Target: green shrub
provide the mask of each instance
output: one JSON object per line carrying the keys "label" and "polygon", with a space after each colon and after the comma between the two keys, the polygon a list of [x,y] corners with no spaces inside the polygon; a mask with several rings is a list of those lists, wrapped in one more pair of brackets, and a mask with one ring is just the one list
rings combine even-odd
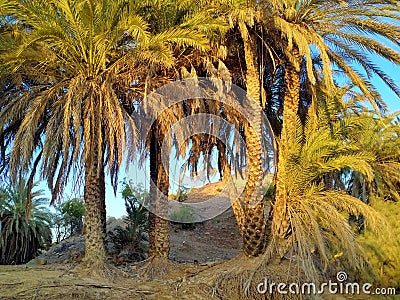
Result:
{"label": "green shrub", "polygon": [[83,219],[85,212],[85,205],[83,199],[77,198],[73,198],[54,206],[56,211],[53,215],[52,220],[52,227],[55,233],[55,239],[57,243],[74,235],[78,235],[83,233]]}
{"label": "green shrub", "polygon": [[194,211],[190,206],[184,204],[180,204],[179,208],[171,213],[169,216],[171,222],[180,224],[181,229],[194,229],[196,226],[195,220]]}
{"label": "green shrub", "polygon": [[188,193],[189,189],[183,187],[178,190],[177,194],[170,194],[168,198],[172,200],[175,200],[179,202],[183,202],[187,200],[188,196]]}
{"label": "green shrub", "polygon": [[85,214],[85,205],[83,199],[77,198],[73,198],[61,204],[61,211],[64,218],[65,222],[68,226],[70,232],[70,236],[77,234],[82,234],[83,226],[83,218]]}

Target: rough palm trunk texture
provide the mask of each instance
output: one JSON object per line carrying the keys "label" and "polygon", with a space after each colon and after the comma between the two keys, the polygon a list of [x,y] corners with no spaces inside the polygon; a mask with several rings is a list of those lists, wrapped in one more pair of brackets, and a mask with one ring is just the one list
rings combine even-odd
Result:
{"label": "rough palm trunk texture", "polygon": [[106,258],[105,243],[105,189],[104,172],[102,163],[98,163],[101,156],[96,150],[91,160],[87,161],[85,168],[85,187],[84,191],[85,209],[86,240],[85,247],[85,256],[84,260],[87,266],[92,269],[95,274],[96,270],[100,272],[104,267]]}
{"label": "rough palm trunk texture", "polygon": [[261,116],[256,116],[260,109],[259,103],[261,94],[260,83],[257,68],[257,57],[256,44],[248,31],[247,26],[244,22],[239,22],[239,28],[244,45],[244,49],[246,65],[246,85],[247,93],[251,98],[249,102],[251,112],[256,114],[251,123],[245,130],[245,134],[247,149],[247,166],[248,176],[245,189],[243,236],[243,249],[245,254],[249,256],[259,256],[264,250],[266,223],[264,212],[264,205],[262,197],[261,180],[261,153],[262,155],[261,142],[256,133],[261,134]]}
{"label": "rough palm trunk texture", "polygon": [[149,257],[158,258],[163,258],[168,259],[170,247],[169,246],[169,226],[167,206],[169,185],[169,180],[167,172],[165,169],[161,160],[161,144],[163,139],[156,124],[153,129],[150,144],[150,173],[152,182],[150,188],[150,201],[151,211],[149,214]]}
{"label": "rough palm trunk texture", "polygon": [[106,237],[106,211],[105,192],[105,174],[104,167],[101,167],[100,170],[99,184],[100,192],[100,199],[102,199],[101,204],[101,221],[104,237]]}
{"label": "rough palm trunk texture", "polygon": [[[285,92],[283,118],[282,131],[280,141],[280,145],[278,153],[278,166],[276,188],[275,203],[273,209],[272,232],[274,238],[277,242],[277,252],[282,257],[288,249],[290,243],[288,239],[291,233],[291,229],[290,220],[287,208],[287,202],[289,195],[285,182],[285,178],[290,175],[286,173],[286,168],[285,163],[288,152],[287,147],[289,139],[294,137],[296,126],[296,121],[299,103],[300,74],[291,63],[288,63],[285,73],[286,88]],[[297,52],[297,58],[300,62],[300,58]]]}

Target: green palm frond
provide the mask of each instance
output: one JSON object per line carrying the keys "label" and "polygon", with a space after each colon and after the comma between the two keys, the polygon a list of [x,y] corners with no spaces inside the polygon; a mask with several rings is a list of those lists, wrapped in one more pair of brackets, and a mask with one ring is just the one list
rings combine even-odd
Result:
{"label": "green palm frond", "polygon": [[[388,142],[395,137],[392,132],[379,136],[381,145],[374,144],[371,138],[359,136],[370,134],[376,139],[378,137],[371,132],[378,132],[382,133],[383,127],[378,127],[379,119],[374,119],[372,115],[342,117],[331,123],[320,122],[320,117],[311,110],[304,124],[298,119],[296,129],[296,136],[288,139],[287,152],[283,164],[285,177],[284,181],[287,194],[287,207],[295,242],[295,247],[302,259],[303,267],[309,277],[313,278],[318,271],[315,262],[315,252],[325,269],[339,252],[351,267],[358,269],[366,262],[363,250],[356,240],[356,234],[349,221],[350,216],[361,217],[365,220],[364,224],[370,232],[387,236],[389,227],[381,215],[355,195],[351,195],[344,189],[339,190],[326,185],[324,181],[325,176],[347,172],[351,174],[363,179],[367,185],[374,186],[378,179],[392,182],[399,176],[392,177],[398,168],[398,163],[390,161],[380,162],[380,151],[385,148],[383,144],[386,136]],[[384,180],[379,167],[386,171]],[[372,131],[371,124],[380,128]],[[389,191],[387,184],[382,190]],[[338,181],[341,177],[331,177]],[[339,184],[344,187],[344,183]]]}
{"label": "green palm frond", "polygon": [[[51,219],[51,214],[48,209],[43,206],[48,203],[49,199],[43,198],[43,190],[35,190],[30,193],[25,181],[21,180],[16,186],[1,187],[0,192],[0,263],[5,264],[16,264],[25,263],[37,255],[40,250],[48,248],[51,244],[51,231],[50,227]],[[37,185],[38,184],[34,184],[34,189]]]}

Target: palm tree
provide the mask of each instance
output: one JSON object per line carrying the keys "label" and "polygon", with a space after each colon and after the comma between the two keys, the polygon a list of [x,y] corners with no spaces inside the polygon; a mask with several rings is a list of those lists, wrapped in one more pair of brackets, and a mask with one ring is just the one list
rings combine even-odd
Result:
{"label": "palm tree", "polygon": [[353,113],[343,113],[343,124],[349,124],[343,130],[343,136],[351,139],[353,143],[359,147],[376,155],[376,159],[371,163],[374,173],[374,180],[369,185],[363,176],[352,175],[348,185],[349,192],[354,196],[359,198],[366,203],[370,203],[370,198],[379,199],[387,201],[400,201],[399,189],[400,181],[399,173],[400,169],[400,157],[399,142],[400,130],[398,122],[395,121],[400,113],[389,114],[380,118],[375,117],[373,112],[364,111]]}
{"label": "palm tree", "polygon": [[[257,43],[259,39],[255,31],[256,21],[260,16],[257,9],[259,2],[238,0],[232,1],[200,1],[182,0],[180,2],[182,7],[189,8],[196,13],[199,11],[209,11],[220,19],[224,23],[229,24],[232,30],[238,30],[243,43],[246,67],[246,72],[244,81],[249,98],[247,110],[253,115],[250,122],[242,117],[236,117],[234,124],[237,124],[237,128],[244,127],[244,133],[247,145],[247,163],[248,179],[246,183],[244,195],[232,203],[236,218],[243,237],[243,251],[250,256],[256,256],[263,252],[265,241],[265,233],[266,219],[264,216],[264,204],[262,198],[262,190],[261,186],[262,182],[262,132],[261,107],[258,103],[263,103],[264,98],[262,97],[260,76],[258,71],[259,65],[257,57],[258,53],[257,47]],[[231,80],[231,74],[228,76],[214,73],[213,69],[215,69],[212,62],[208,61],[206,67],[208,74],[211,78],[215,77],[226,80]],[[226,108],[225,117],[231,113],[236,114],[232,108]],[[224,30],[216,33],[219,38],[226,38]],[[209,142],[208,146],[211,148],[215,145]],[[226,58],[226,53],[219,58],[223,59]],[[193,165],[197,165],[193,156]]]}
{"label": "palm tree", "polygon": [[[281,160],[286,176],[284,180],[287,191],[287,207],[291,227],[293,231],[292,236],[295,240],[294,251],[300,255],[304,271],[310,279],[315,279],[318,273],[315,258],[320,259],[320,264],[325,270],[336,254],[342,252],[342,262],[347,262],[349,266],[358,269],[364,255],[356,241],[354,232],[348,220],[349,216],[364,216],[366,224],[373,232],[382,232],[385,223],[382,217],[371,207],[358,198],[348,194],[346,190],[327,188],[324,181],[324,176],[333,172],[342,172],[347,169],[363,177],[367,183],[371,184],[376,176],[373,166],[377,158],[375,150],[370,151],[359,144],[355,144],[352,138],[357,136],[354,131],[344,138],[343,131],[352,128],[343,126],[343,120],[327,124],[311,110],[304,126],[298,117],[296,121],[295,135],[285,146],[288,154]],[[352,125],[350,119],[345,125]]]}
{"label": "palm tree", "polygon": [[[224,26],[206,11],[195,11],[175,0],[165,0],[163,1],[148,1],[144,3],[140,1],[135,2],[138,12],[150,25],[149,31],[154,35],[164,36],[165,32],[180,30],[185,30],[187,37],[192,39],[192,43],[186,43],[178,42],[178,46],[191,46],[189,47],[175,47],[173,68],[170,66],[158,68],[150,64],[146,71],[147,75],[145,81],[145,96],[161,85],[177,79],[182,75],[176,70],[183,67],[189,63],[193,65],[198,60],[207,55],[210,48],[210,40],[215,30],[223,30]],[[176,121],[187,116],[183,108],[184,104],[180,103],[171,108],[167,104],[144,101],[143,109],[146,113],[145,118],[154,119],[150,134],[142,138],[146,141],[144,150],[145,156],[150,151],[150,175],[151,179],[150,192],[149,235],[149,255],[155,264],[165,264],[169,256],[169,224],[166,207],[168,196],[169,184],[168,171],[161,159],[161,147],[166,133]],[[152,266],[147,274],[151,276],[155,275]],[[160,268],[157,267],[156,272],[161,275]],[[189,32],[194,33],[191,38]]]}
{"label": "palm tree", "polygon": [[[40,250],[46,250],[51,244],[51,214],[43,205],[50,200],[42,197],[44,190],[29,191],[25,181],[21,180],[19,183],[13,186],[1,187],[0,192],[0,264],[18,264],[25,263],[33,258],[38,254]],[[34,183],[34,188],[38,185]]]}
{"label": "palm tree", "polygon": [[[233,1],[214,1],[207,5],[224,19],[230,26],[232,30],[236,29],[239,33],[243,44],[243,49],[246,71],[243,79],[249,99],[248,100],[248,111],[252,114],[251,119],[243,122],[247,150],[246,157],[246,163],[248,176],[244,192],[244,196],[237,200],[239,202],[233,205],[236,217],[238,221],[244,219],[238,224],[242,232],[243,240],[243,250],[246,255],[251,256],[257,256],[263,252],[265,243],[266,231],[266,216],[264,216],[264,204],[262,194],[262,129],[263,123],[261,115],[261,105],[264,99],[262,96],[261,79],[259,72],[259,65],[257,44],[259,39],[255,29],[259,14],[257,1],[248,1],[237,0]],[[239,217],[238,214],[244,214]]]}
{"label": "palm tree", "polygon": [[135,150],[136,136],[136,120],[130,116],[134,109],[132,103],[141,85],[135,86],[135,82],[144,82],[149,65],[171,66],[174,60],[171,45],[188,46],[201,50],[205,48],[205,42],[200,33],[195,33],[184,27],[173,28],[157,34],[151,34],[149,26],[126,1],[59,1],[54,2],[38,1],[0,1],[0,12],[13,18],[18,34],[1,35],[2,45],[8,45],[1,50],[1,61],[6,67],[5,74],[11,76],[18,86],[22,87],[22,92],[11,91],[1,98],[0,122],[1,134],[8,133],[4,138],[12,139],[12,148],[10,152],[10,167],[12,178],[29,172],[33,175],[41,161],[41,175],[46,178],[53,195],[52,203],[60,195],[72,171],[79,172],[84,169],[85,181],[84,199],[86,206],[86,237],[85,262],[94,274],[102,275],[105,263],[105,167],[108,166],[114,188],[117,184],[117,177],[125,149]]}
{"label": "palm tree", "polygon": [[[276,53],[280,53],[285,62],[285,87],[282,130],[279,142],[278,163],[278,168],[272,230],[276,239],[285,244],[290,234],[290,230],[288,206],[289,192],[285,179],[288,175],[284,165],[285,158],[288,154],[287,146],[294,135],[299,104],[300,86],[300,66],[303,60],[306,66],[307,78],[312,85],[321,81],[327,94],[333,93],[335,86],[333,80],[334,72],[343,74],[359,89],[375,108],[378,113],[385,109],[385,105],[369,79],[373,74],[379,77],[399,96],[400,90],[396,83],[390,78],[382,68],[376,65],[368,54],[376,55],[396,64],[400,64],[400,54],[384,44],[379,40],[385,39],[395,44],[399,44],[398,34],[400,29],[396,22],[398,8],[396,4],[390,1],[379,2],[368,0],[355,1],[265,1],[262,5],[264,15],[262,19],[263,29],[268,40],[272,41],[271,47],[275,47]],[[321,64],[314,64],[312,56],[313,51],[318,53]],[[282,255],[288,248],[282,247],[278,252]]]}

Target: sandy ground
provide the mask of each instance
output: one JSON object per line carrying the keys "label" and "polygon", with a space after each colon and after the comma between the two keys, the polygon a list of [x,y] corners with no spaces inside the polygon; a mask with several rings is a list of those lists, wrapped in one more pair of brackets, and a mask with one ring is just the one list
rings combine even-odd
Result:
{"label": "sandy ground", "polygon": [[[144,263],[122,263],[117,266],[121,273],[107,280],[96,280],[83,276],[74,269],[83,251],[84,237],[78,237],[65,242],[47,256],[45,265],[40,265],[37,260],[25,265],[13,266],[0,266],[0,299],[118,299],[148,299],[152,300],[175,299],[189,300],[198,299],[237,299],[240,292],[233,287],[228,296],[221,296],[210,283],[216,274],[221,274],[233,272],[238,268],[251,267],[252,262],[245,258],[239,256],[242,243],[233,213],[231,209],[210,220],[197,224],[193,230],[184,230],[178,225],[171,225],[170,232],[170,255],[171,263],[168,273],[161,279],[150,280],[145,278],[141,272]],[[297,267],[287,260],[271,266],[262,271],[262,277],[252,279],[257,284],[266,276],[284,279],[296,278],[295,271]],[[355,299],[393,299],[400,300],[400,296],[386,298],[353,296],[326,295],[315,299],[330,299],[334,300]],[[189,201],[196,202],[208,195],[218,191],[216,186],[209,186],[207,191],[194,191]],[[255,286],[251,287],[253,294],[246,299],[271,299],[263,295],[254,296]],[[292,295],[289,299],[308,299]]]}
{"label": "sandy ground", "polygon": [[[190,294],[183,287],[189,278],[213,266],[218,262],[226,261],[238,255],[241,248],[241,238],[231,209],[221,215],[213,219],[196,225],[194,229],[184,230],[178,225],[171,225],[170,232],[170,258],[173,262],[174,266],[163,280],[147,280],[140,276],[138,270],[142,264],[126,264],[118,265],[118,268],[127,273],[127,277],[122,276],[106,281],[101,281],[83,277],[79,273],[72,271],[83,245],[84,238],[76,237],[69,241],[65,241],[63,245],[46,257],[46,265],[41,265],[34,261],[26,265],[12,266],[0,266],[0,299],[153,299],[211,299],[212,295],[202,292],[197,293],[189,284]],[[58,263],[61,259],[64,263]]]}

